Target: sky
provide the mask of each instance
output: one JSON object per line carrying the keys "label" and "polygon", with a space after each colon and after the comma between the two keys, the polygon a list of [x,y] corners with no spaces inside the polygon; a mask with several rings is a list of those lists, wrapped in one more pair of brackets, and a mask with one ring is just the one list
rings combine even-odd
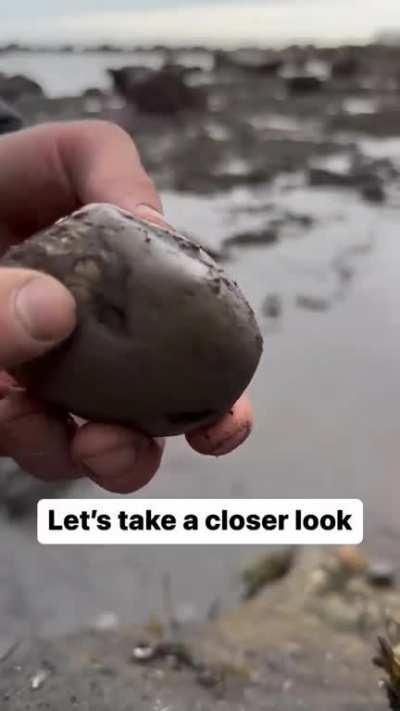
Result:
{"label": "sky", "polygon": [[360,42],[367,41],[377,33],[387,30],[400,32],[400,0],[247,0],[153,0],[32,0],[13,0],[0,15],[0,42],[16,40],[28,42],[87,42],[112,41],[126,44],[167,43],[187,44],[196,43],[232,46],[239,44],[278,45],[294,41],[315,41],[322,43],[349,41]]}

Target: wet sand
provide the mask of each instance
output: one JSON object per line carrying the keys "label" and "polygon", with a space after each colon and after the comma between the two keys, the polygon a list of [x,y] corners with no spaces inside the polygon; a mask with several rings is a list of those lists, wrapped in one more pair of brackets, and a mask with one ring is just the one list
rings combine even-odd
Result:
{"label": "wet sand", "polygon": [[[193,708],[203,711],[262,711],[275,709],[290,711],[294,708],[353,711],[387,709],[389,681],[391,699],[397,702],[400,687],[397,675],[399,626],[392,620],[380,650],[375,635],[383,630],[387,608],[398,616],[400,601],[398,590],[390,586],[377,588],[363,572],[363,559],[356,550],[339,553],[309,549],[297,557],[283,579],[272,581],[261,594],[209,623],[195,626],[173,627],[153,623],[144,627],[129,625],[104,629],[88,628],[55,640],[34,640],[13,644],[1,656],[0,697],[6,711],[39,711],[52,707],[65,711],[108,711],[111,705],[117,711],[131,708],[155,711],[170,709],[181,711]],[[373,667],[371,658],[374,652],[381,668]]]}

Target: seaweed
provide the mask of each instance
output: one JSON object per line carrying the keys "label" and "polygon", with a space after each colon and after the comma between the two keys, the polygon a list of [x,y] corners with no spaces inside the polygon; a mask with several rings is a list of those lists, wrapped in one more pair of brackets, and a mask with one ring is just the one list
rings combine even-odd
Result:
{"label": "seaweed", "polygon": [[400,711],[400,648],[399,644],[400,636],[400,627],[399,623],[391,622],[391,630],[388,625],[388,639],[382,636],[378,636],[378,643],[379,647],[377,656],[373,660],[374,665],[386,672],[387,678],[382,681],[383,689],[384,687],[389,702],[389,706],[392,711]]}

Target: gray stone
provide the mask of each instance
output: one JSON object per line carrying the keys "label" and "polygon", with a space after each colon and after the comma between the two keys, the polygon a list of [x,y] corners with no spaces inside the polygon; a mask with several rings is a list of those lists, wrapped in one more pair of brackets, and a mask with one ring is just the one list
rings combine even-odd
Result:
{"label": "gray stone", "polygon": [[86,207],[22,244],[11,248],[2,263],[11,266],[20,265],[44,271],[61,280],[74,293],[78,306],[78,327],[65,345],[18,370],[17,377],[36,395],[53,404],[89,420],[134,425],[153,436],[180,434],[216,420],[227,412],[249,384],[262,353],[262,340],[253,312],[237,286],[200,246],[175,232],[141,221],[111,205],[93,205]]}

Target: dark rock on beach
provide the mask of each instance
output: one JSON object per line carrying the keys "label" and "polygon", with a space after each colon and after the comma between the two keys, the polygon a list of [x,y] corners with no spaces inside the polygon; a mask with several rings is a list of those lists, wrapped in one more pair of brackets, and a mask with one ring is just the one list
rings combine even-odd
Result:
{"label": "dark rock on beach", "polygon": [[14,109],[10,106],[4,102],[0,100],[0,134],[8,133],[16,131],[23,127],[23,120],[19,113]]}
{"label": "dark rock on beach", "polygon": [[347,165],[341,166],[341,168],[321,167],[315,166],[310,168],[308,174],[310,185],[315,186],[327,186],[356,189],[364,200],[373,203],[380,204],[385,202],[386,198],[385,184],[392,172],[392,168],[386,161],[374,160],[369,160],[362,156],[359,151],[355,151],[347,156]]}
{"label": "dark rock on beach", "polygon": [[157,72],[150,70],[141,70],[137,68],[126,67],[118,70],[109,70],[117,90],[127,101],[135,105],[139,111],[150,114],[173,115],[185,110],[200,110],[206,107],[206,97],[204,91],[198,87],[188,86],[185,81],[185,73],[178,70],[174,67],[167,67]]}
{"label": "dark rock on beach", "polygon": [[286,86],[289,93],[294,95],[299,94],[307,94],[321,91],[324,86],[324,81],[320,77],[312,75],[302,74],[291,76],[286,77]]}
{"label": "dark rock on beach", "polygon": [[372,203],[381,204],[386,201],[386,195],[385,188],[379,180],[375,179],[370,179],[372,180],[366,182],[361,188],[361,194],[363,198],[367,201]]}
{"label": "dark rock on beach", "polygon": [[331,76],[336,79],[347,79],[356,77],[360,72],[362,68],[360,60],[355,56],[346,53],[340,54],[333,60],[331,67]]}
{"label": "dark rock on beach", "polygon": [[131,93],[134,89],[138,81],[149,78],[154,72],[146,66],[137,65],[135,66],[126,66],[116,69],[111,68],[107,70],[113,82],[115,90],[125,98],[129,99]]}
{"label": "dark rock on beach", "polygon": [[0,75],[0,98],[1,98],[12,103],[21,98],[26,97],[31,97],[40,98],[44,96],[43,88],[35,81],[23,75],[16,75],[8,76],[4,75]]}

